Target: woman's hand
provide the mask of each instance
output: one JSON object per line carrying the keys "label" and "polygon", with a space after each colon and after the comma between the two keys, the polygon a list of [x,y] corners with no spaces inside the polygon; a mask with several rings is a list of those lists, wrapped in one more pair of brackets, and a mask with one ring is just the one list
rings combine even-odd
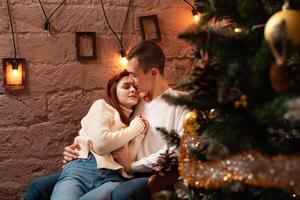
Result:
{"label": "woman's hand", "polygon": [[144,135],[148,132],[149,126],[149,124],[148,120],[145,119],[143,115],[140,115],[139,118],[141,118],[141,119],[144,124],[144,129],[143,133]]}
{"label": "woman's hand", "polygon": [[117,162],[121,165],[123,166],[125,171],[130,174],[131,172],[131,165],[133,161],[130,159],[128,150],[127,145],[126,147],[122,147],[112,152],[111,153],[116,162]]}
{"label": "woman's hand", "polygon": [[80,149],[80,147],[78,143],[73,143],[73,144],[66,147],[65,148],[63,154],[64,158],[63,156],[63,166],[61,167],[64,167],[64,165],[73,160],[77,159],[79,154],[74,150],[77,149],[75,148]]}

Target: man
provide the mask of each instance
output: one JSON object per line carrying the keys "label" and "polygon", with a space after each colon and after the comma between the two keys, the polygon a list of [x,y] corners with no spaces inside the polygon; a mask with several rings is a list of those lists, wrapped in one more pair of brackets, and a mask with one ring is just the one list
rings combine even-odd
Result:
{"label": "man", "polygon": [[[144,41],[135,46],[129,53],[128,56],[129,61],[127,70],[131,75],[132,81],[136,84],[139,91],[145,93],[144,97],[136,108],[135,115],[143,114],[150,124],[149,129],[142,143],[137,156],[137,161],[131,163],[131,169],[136,178],[130,180],[122,183],[113,190],[112,197],[113,200],[131,199],[145,199],[149,198],[149,194],[147,186],[147,182],[158,157],[162,153],[166,150],[167,146],[160,133],[155,127],[164,127],[168,130],[175,130],[179,133],[183,133],[183,119],[187,111],[184,107],[180,106],[169,105],[162,97],[163,94],[169,94],[175,96],[179,94],[179,92],[174,90],[169,87],[167,82],[164,77],[165,56],[161,48],[153,42],[149,41]],[[121,165],[125,162],[130,162],[126,157],[126,151],[124,151],[115,156],[115,158]]]}
{"label": "man", "polygon": [[[174,90],[169,87],[167,82],[164,77],[165,56],[161,48],[153,42],[149,41],[143,41],[132,48],[128,55],[129,62],[127,70],[129,71],[131,79],[141,93],[144,93],[144,97],[137,106],[135,115],[143,114],[145,118],[149,121],[149,130],[144,138],[138,153],[136,161],[131,161],[128,156],[127,152],[125,148],[119,150],[114,153],[114,158],[122,165],[130,165],[132,173],[137,177],[122,183],[113,190],[112,199],[118,200],[127,199],[149,199],[149,193],[147,187],[147,182],[159,155],[166,150],[167,146],[160,133],[155,127],[164,127],[168,130],[175,130],[179,133],[183,133],[183,119],[187,111],[184,107],[180,106],[170,105],[162,99],[162,94],[179,95],[179,92]],[[33,182],[25,198],[31,194],[43,194],[43,198],[50,196],[49,192],[54,186],[59,174],[56,174],[49,178],[45,177],[40,178]],[[64,155],[64,164],[72,160],[78,158],[74,149],[78,145],[74,144],[65,148]]]}

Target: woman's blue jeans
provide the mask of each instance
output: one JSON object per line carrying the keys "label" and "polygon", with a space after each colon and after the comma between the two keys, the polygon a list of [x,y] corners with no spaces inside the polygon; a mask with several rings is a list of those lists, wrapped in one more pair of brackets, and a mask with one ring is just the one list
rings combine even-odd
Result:
{"label": "woman's blue jeans", "polygon": [[78,159],[71,162],[66,165],[58,180],[58,181],[53,190],[51,197],[51,199],[56,200],[73,200],[77,199],[86,200],[84,199],[93,200],[111,200],[111,193],[114,188],[119,185],[120,182],[124,181],[123,177],[116,171],[105,169],[97,169],[96,162],[94,157],[91,153],[87,159]]}
{"label": "woman's blue jeans", "polygon": [[40,177],[32,181],[25,195],[24,200],[49,200],[52,193],[54,187],[57,182],[60,175],[60,173],[57,173],[52,175]]}

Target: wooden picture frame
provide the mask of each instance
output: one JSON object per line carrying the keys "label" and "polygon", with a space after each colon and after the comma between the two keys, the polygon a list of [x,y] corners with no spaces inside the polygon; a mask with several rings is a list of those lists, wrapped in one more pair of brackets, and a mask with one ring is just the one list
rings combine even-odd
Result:
{"label": "wooden picture frame", "polygon": [[142,36],[143,40],[152,40],[157,42],[161,41],[161,35],[158,18],[157,15],[151,15],[147,16],[140,16],[139,18],[139,22]]}
{"label": "wooden picture frame", "polygon": [[77,60],[81,61],[94,60],[97,58],[96,49],[96,33],[94,32],[76,32],[76,46]]}

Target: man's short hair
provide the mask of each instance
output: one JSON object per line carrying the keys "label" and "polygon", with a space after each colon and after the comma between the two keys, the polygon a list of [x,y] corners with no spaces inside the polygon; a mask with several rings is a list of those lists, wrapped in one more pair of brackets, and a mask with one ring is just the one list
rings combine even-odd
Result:
{"label": "man's short hair", "polygon": [[144,72],[145,73],[146,73],[152,68],[157,68],[160,74],[162,75],[164,74],[165,56],[165,55],[159,45],[154,42],[149,40],[145,40],[145,41],[139,43],[131,49],[127,56],[128,60],[132,59],[133,58],[137,58],[138,61]]}

